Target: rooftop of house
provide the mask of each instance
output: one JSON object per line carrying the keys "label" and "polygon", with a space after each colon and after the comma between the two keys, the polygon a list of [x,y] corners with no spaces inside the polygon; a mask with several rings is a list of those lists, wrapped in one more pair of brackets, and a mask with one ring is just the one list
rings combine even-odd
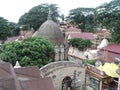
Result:
{"label": "rooftop of house", "polygon": [[39,68],[34,66],[27,67],[17,68],[13,68],[13,66],[9,63],[3,62],[1,59],[0,61],[0,84],[1,82],[0,90],[54,90],[54,85],[53,87],[52,79],[47,77],[41,77],[40,74]]}
{"label": "rooftop of house", "polygon": [[120,44],[109,44],[105,47],[101,48],[101,50],[105,50],[115,53],[119,53],[120,55]]}
{"label": "rooftop of house", "polygon": [[67,32],[81,32],[81,29],[74,27],[70,27],[65,30]]}
{"label": "rooftop of house", "polygon": [[79,38],[86,39],[95,40],[94,34],[92,33],[86,32],[82,32],[78,33],[79,32],[75,33],[69,33],[70,37],[73,38]]}

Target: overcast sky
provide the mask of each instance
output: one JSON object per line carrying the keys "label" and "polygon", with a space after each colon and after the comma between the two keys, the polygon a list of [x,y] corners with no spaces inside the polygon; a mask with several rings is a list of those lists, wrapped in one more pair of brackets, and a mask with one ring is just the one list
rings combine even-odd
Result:
{"label": "overcast sky", "polygon": [[16,22],[17,23],[20,17],[21,16],[26,12],[27,12],[33,7],[44,3],[53,4],[58,4],[58,7],[60,7],[61,14],[62,13],[66,15],[68,14],[69,10],[80,7],[96,7],[106,2],[110,2],[112,0],[0,0],[0,16],[3,17],[8,20],[12,22]]}

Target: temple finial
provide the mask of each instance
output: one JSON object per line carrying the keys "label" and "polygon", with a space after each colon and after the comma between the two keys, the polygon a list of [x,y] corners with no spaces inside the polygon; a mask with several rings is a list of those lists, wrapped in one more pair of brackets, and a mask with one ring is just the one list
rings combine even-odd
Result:
{"label": "temple finial", "polygon": [[51,18],[52,13],[50,9],[50,8],[49,6],[48,18],[48,20],[52,20],[52,16]]}

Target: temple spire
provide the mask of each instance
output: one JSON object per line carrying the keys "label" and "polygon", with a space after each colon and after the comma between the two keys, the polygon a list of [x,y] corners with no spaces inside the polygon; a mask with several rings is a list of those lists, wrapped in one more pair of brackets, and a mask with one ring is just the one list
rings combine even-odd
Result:
{"label": "temple spire", "polygon": [[48,18],[48,20],[52,20],[52,16],[51,18],[52,13],[49,7]]}
{"label": "temple spire", "polygon": [[14,67],[15,68],[21,68],[21,67],[18,61],[16,61],[16,63]]}

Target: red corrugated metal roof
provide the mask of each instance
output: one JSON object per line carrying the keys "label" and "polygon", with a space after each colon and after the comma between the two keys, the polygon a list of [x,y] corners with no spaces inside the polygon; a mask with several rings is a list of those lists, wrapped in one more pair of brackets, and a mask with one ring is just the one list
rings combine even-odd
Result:
{"label": "red corrugated metal roof", "polygon": [[0,73],[1,71],[0,76],[0,90],[55,90],[54,87],[52,80],[52,78],[48,77],[43,78],[41,77],[39,72],[39,68],[34,66],[28,67],[18,68],[17,70],[17,68],[14,70],[12,65],[8,63],[4,62],[0,62]]}
{"label": "red corrugated metal roof", "polygon": [[111,52],[118,53],[120,54],[120,44],[111,44],[107,45],[107,46],[102,48],[102,50],[106,50]]}
{"label": "red corrugated metal roof", "polygon": [[[14,69],[16,74],[18,75],[20,75],[18,74],[23,75],[27,77],[37,77],[35,78],[40,77],[42,77],[38,74],[40,74],[39,68],[35,66],[30,66],[26,67],[16,68]],[[31,72],[32,72],[32,73],[31,74]]]}
{"label": "red corrugated metal roof", "polygon": [[78,33],[69,33],[70,37],[73,38],[78,38],[87,39],[94,40],[95,38],[93,33],[85,32],[82,32]]}
{"label": "red corrugated metal roof", "polygon": [[102,54],[100,55],[99,56],[100,60],[104,61],[107,62],[105,61],[110,62],[115,62],[115,60],[116,62],[115,57],[120,57],[120,44],[109,44],[105,47],[104,47],[98,51]]}
{"label": "red corrugated metal roof", "polygon": [[44,78],[36,78],[31,80],[21,81],[20,80],[21,87],[22,85],[22,90],[55,90],[52,82],[52,79],[48,77]]}
{"label": "red corrugated metal roof", "polygon": [[68,32],[80,32],[82,30],[80,29],[75,27],[71,27],[65,30]]}
{"label": "red corrugated metal roof", "polygon": [[99,59],[105,62],[115,62],[115,60],[116,62],[115,57],[120,57],[120,54],[114,53],[115,52],[104,51],[100,51],[98,52],[102,54],[99,56]]}
{"label": "red corrugated metal roof", "polygon": [[9,42],[14,41],[20,37],[21,36],[15,36],[13,37],[8,37],[7,40]]}

